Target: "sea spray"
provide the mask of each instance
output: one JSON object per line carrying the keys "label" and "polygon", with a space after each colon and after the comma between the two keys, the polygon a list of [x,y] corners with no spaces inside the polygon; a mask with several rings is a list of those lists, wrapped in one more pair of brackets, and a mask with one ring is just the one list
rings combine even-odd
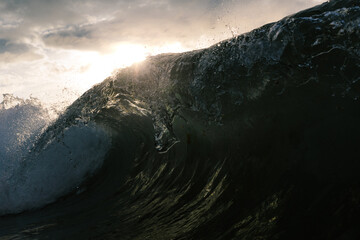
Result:
{"label": "sea spray", "polygon": [[19,212],[39,207],[54,201],[60,197],[77,188],[85,178],[93,174],[101,165],[110,143],[110,139],[105,130],[99,127],[94,123],[89,124],[79,121],[74,125],[66,127],[61,133],[48,141],[39,152],[33,148],[38,142],[46,127],[53,122],[54,117],[53,113],[44,108],[38,100],[33,98],[25,100],[11,95],[4,95],[4,100],[0,105],[0,215]]}

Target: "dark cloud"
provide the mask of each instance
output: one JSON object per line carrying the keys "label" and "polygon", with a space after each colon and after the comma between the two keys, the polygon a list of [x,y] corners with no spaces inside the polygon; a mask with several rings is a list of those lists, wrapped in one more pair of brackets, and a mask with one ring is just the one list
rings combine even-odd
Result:
{"label": "dark cloud", "polygon": [[7,52],[17,54],[15,53],[20,53],[29,51],[29,46],[28,46],[25,44],[19,44],[13,43],[6,39],[0,39],[0,54],[3,54]]}
{"label": "dark cloud", "polygon": [[43,57],[40,54],[36,53],[36,49],[29,45],[22,43],[14,43],[7,39],[0,39],[0,62],[10,63],[20,61],[29,61],[39,59]]}
{"label": "dark cloud", "polygon": [[95,42],[91,35],[91,31],[88,27],[82,26],[78,26],[68,26],[61,29],[56,29],[42,35],[42,38],[45,43],[52,46],[64,48],[87,49],[92,47],[87,45],[91,45]]}

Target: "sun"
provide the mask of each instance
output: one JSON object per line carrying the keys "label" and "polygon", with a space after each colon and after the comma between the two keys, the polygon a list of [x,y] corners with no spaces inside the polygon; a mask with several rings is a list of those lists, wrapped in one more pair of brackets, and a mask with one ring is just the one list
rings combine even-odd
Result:
{"label": "sun", "polygon": [[104,54],[96,52],[88,52],[81,54],[81,57],[76,59],[76,60],[81,62],[84,67],[83,71],[78,75],[78,84],[80,88],[85,90],[89,88],[93,85],[102,81],[107,77],[110,76],[115,69],[123,68],[131,65],[138,62],[145,60],[148,55],[145,47],[141,45],[127,44],[123,44],[115,47],[111,53]]}
{"label": "sun", "polygon": [[120,44],[114,47],[110,53],[104,54],[96,52],[88,52],[80,54],[76,59],[84,66],[82,71],[78,74],[76,84],[80,91],[85,91],[95,84],[100,82],[111,75],[116,69],[127,67],[135,63],[143,61],[149,56],[170,52],[174,53],[187,51],[188,49],[184,48],[181,43],[175,42],[176,43],[171,43],[160,46],[149,46],[133,44]]}
{"label": "sun", "polygon": [[102,54],[104,55],[98,54],[93,60],[92,67],[93,68],[89,70],[94,74],[98,76],[103,75],[109,76],[115,69],[127,67],[137,62],[145,60],[148,55],[145,47],[141,45],[127,44],[123,44],[115,47],[114,51],[108,54]]}
{"label": "sun", "polygon": [[126,67],[138,62],[145,60],[148,55],[146,47],[145,47],[141,45],[125,44],[124,44],[117,46],[115,52],[110,55],[109,59],[112,63],[114,60],[115,67],[121,68],[122,67]]}

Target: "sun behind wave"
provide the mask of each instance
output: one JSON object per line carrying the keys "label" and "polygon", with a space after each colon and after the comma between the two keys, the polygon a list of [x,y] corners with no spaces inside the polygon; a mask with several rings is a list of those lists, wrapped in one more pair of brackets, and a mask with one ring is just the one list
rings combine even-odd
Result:
{"label": "sun behind wave", "polygon": [[89,62],[89,64],[84,66],[83,72],[78,76],[80,88],[88,89],[93,85],[100,82],[112,74],[113,71],[117,69],[126,67],[131,65],[137,62],[140,62],[146,59],[146,57],[162,53],[173,52],[183,52],[188,50],[179,43],[174,43],[161,46],[151,47],[147,47],[143,45],[129,44],[122,44],[115,47],[113,52],[109,54],[102,54],[94,52],[88,52],[83,54],[82,58],[82,62]]}

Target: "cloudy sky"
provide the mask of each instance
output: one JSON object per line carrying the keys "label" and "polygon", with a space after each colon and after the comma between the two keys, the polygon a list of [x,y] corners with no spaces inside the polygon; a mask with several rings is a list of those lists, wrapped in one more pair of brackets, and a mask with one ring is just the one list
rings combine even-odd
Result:
{"label": "cloudy sky", "polygon": [[31,94],[36,97],[49,100],[60,99],[65,95],[75,95],[81,93],[110,74],[116,68],[123,67],[137,61],[143,60],[146,56],[164,52],[178,52],[206,47],[237,34],[249,31],[266,23],[278,20],[287,15],[323,2],[322,0],[185,0],[46,0],[0,0],[0,94],[11,93],[21,97],[27,97]]}

